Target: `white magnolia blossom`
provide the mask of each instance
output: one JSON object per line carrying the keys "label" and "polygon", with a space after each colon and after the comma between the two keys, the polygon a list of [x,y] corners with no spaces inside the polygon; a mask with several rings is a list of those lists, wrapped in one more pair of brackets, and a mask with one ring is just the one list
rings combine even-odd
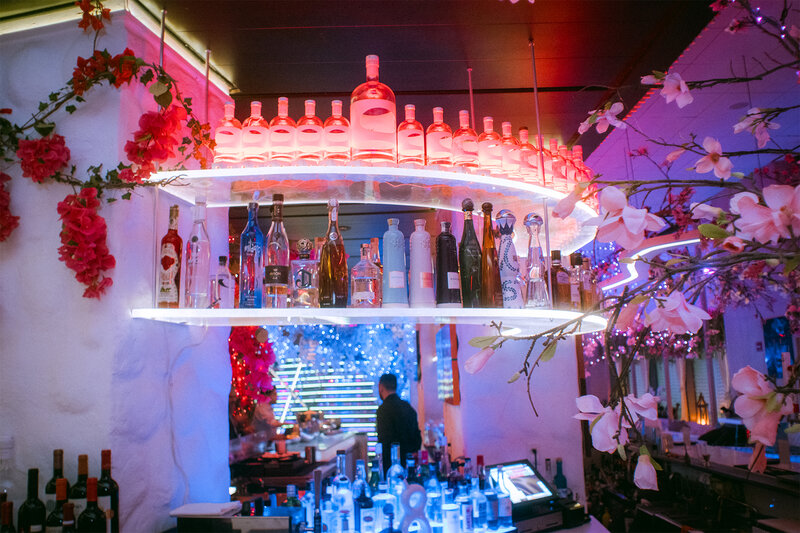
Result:
{"label": "white magnolia blossom", "polygon": [[731,171],[733,166],[729,158],[721,156],[722,150],[721,145],[718,140],[710,137],[706,137],[703,142],[702,146],[709,153],[695,163],[695,171],[699,173],[706,173],[713,170],[716,177],[723,179],[728,179],[731,175]]}
{"label": "white magnolia blossom", "polygon": [[779,124],[770,122],[765,119],[763,111],[757,107],[749,109],[747,114],[738,123],[734,125],[734,135],[746,130],[750,130],[757,140],[759,149],[764,148],[770,139],[768,129],[777,129],[781,126]]}
{"label": "white magnolia blossom", "polygon": [[691,103],[693,98],[686,83],[678,73],[671,73],[666,75],[663,81],[663,87],[660,93],[666,100],[667,103],[676,102],[680,109]]}
{"label": "white magnolia blossom", "polygon": [[591,128],[592,124],[590,123],[591,117],[597,114],[597,119],[595,123],[598,133],[605,133],[610,125],[622,129],[626,128],[625,123],[618,119],[617,115],[622,112],[624,108],[622,102],[615,102],[607,111],[597,110],[589,112],[590,118],[581,123],[578,130],[581,135]]}

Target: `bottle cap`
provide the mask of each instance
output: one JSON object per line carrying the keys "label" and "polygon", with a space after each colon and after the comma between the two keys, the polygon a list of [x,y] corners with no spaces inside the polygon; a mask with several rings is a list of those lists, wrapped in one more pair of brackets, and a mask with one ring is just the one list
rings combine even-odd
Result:
{"label": "bottle cap", "polygon": [[280,193],[275,193],[277,194],[273,194],[273,203],[276,202],[283,202],[284,200],[284,195]]}
{"label": "bottle cap", "polygon": [[377,55],[367,55],[366,58],[366,72],[367,78],[377,78],[379,69],[379,59]]}
{"label": "bottle cap", "polygon": [[491,203],[489,202],[484,202],[481,207],[482,207],[482,211],[486,214],[490,214],[492,211],[493,207]]}
{"label": "bottle cap", "polygon": [[224,117],[227,119],[231,119],[234,117],[235,111],[235,106],[234,102],[225,102],[224,105]]}
{"label": "bottle cap", "polygon": [[511,136],[512,134],[512,124],[509,122],[503,122],[501,126],[502,130],[503,136]]}
{"label": "bottle cap", "polygon": [[524,225],[529,227],[533,227],[537,229],[543,224],[543,220],[541,216],[533,212],[532,212],[525,216]]}
{"label": "bottle cap", "polygon": [[74,521],[74,502],[67,502],[62,506],[63,520],[63,525],[71,525]]}
{"label": "bottle cap", "polygon": [[[444,233],[450,233],[451,223],[446,221],[442,221],[441,224],[441,232]],[[427,458],[427,452],[423,451],[426,455]]]}
{"label": "bottle cap", "polygon": [[529,136],[529,132],[527,127],[521,127],[518,131],[518,133],[520,140],[523,144],[528,143]]}
{"label": "bottle cap", "polygon": [[575,252],[575,253],[570,254],[570,265],[574,267],[576,266],[580,266],[582,263],[582,256],[579,252]]}
{"label": "bottle cap", "polygon": [[298,241],[297,246],[298,253],[301,255],[310,255],[310,253],[313,248],[313,243],[309,239],[303,238]]}
{"label": "bottle cap", "polygon": [[442,123],[443,121],[443,108],[439,107],[435,107],[434,109],[433,107],[433,119],[434,123]]}
{"label": "bottle cap", "polygon": [[88,455],[83,454],[78,456],[78,475],[88,475]]}
{"label": "bottle cap", "polygon": [[97,501],[97,481],[98,481],[96,477],[91,477],[87,479],[87,501]]}
{"label": "bottle cap", "polygon": [[399,219],[395,218],[389,218],[388,221],[387,220],[389,226],[395,226],[399,225]]}
{"label": "bottle cap", "polygon": [[414,222],[416,228],[424,230],[425,228],[426,223],[425,219],[415,219]]}
{"label": "bottle cap", "polygon": [[561,258],[561,251],[559,250],[552,250],[551,253],[551,258],[553,261],[557,261],[556,260],[560,262]]}
{"label": "bottle cap", "polygon": [[406,106],[405,104],[405,120],[410,122],[415,120],[415,105],[411,104],[407,104]]}
{"label": "bottle cap", "polygon": [[295,485],[289,484],[287,486],[287,497],[291,498],[292,497],[296,497],[297,493],[297,490]]}
{"label": "bottle cap", "polygon": [[67,500],[67,484],[68,482],[66,478],[58,478],[56,481],[56,501],[63,501]]}
{"label": "bottle cap", "polygon": [[111,469],[111,450],[106,449],[101,451],[101,469]]}
{"label": "bottle cap", "polygon": [[462,201],[462,210],[465,211],[473,211],[474,209],[474,205],[472,199],[468,198],[467,198]]}
{"label": "bottle cap", "polygon": [[253,116],[257,117],[261,116],[262,103],[259,101],[251,101],[250,106],[251,112],[251,116]]}
{"label": "bottle cap", "polygon": [[477,455],[476,460],[477,465],[482,466],[484,465],[484,456],[482,455]]}
{"label": "bottle cap", "polygon": [[333,100],[331,104],[332,111],[332,115],[338,117],[342,115],[342,101],[340,100]]}
{"label": "bottle cap", "polygon": [[465,110],[460,110],[459,113],[459,119],[460,127],[463,128],[468,128],[469,126],[469,111]]}
{"label": "bottle cap", "polygon": [[227,263],[227,256],[220,256],[219,255],[218,260],[220,266],[225,266]]}
{"label": "bottle cap", "polygon": [[54,469],[63,469],[63,449],[55,449],[53,453],[53,459]]}
{"label": "bottle cap", "polygon": [[329,207],[338,207],[338,200],[334,198],[330,198],[332,199],[329,199],[328,204]]}
{"label": "bottle cap", "polygon": [[287,97],[280,97],[278,100],[278,116],[284,117],[288,116],[288,107],[289,103]]}
{"label": "bottle cap", "polygon": [[493,117],[489,116],[485,116],[483,119],[484,129],[485,132],[492,132],[493,130]]}
{"label": "bottle cap", "polygon": [[12,521],[13,513],[13,502],[5,501],[0,506],[0,524],[7,525],[11,525]]}

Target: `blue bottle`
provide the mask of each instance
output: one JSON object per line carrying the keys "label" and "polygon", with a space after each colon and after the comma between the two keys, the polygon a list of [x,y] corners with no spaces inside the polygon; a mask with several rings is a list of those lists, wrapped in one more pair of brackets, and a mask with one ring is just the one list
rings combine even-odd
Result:
{"label": "blue bottle", "polygon": [[391,218],[388,221],[389,228],[383,236],[383,307],[408,307],[408,296],[405,248],[405,240],[403,234],[398,230],[399,219]]}
{"label": "blue bottle", "polygon": [[240,244],[240,280],[239,285],[240,289],[239,308],[261,308],[263,299],[264,253],[264,236],[258,224],[258,202],[249,202],[248,207],[248,222],[241,235]]}

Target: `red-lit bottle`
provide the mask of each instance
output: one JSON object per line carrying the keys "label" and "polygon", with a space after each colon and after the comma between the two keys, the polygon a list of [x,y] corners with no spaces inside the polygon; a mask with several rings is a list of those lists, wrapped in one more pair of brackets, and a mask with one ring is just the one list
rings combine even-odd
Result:
{"label": "red-lit bottle", "polygon": [[305,108],[305,114],[297,122],[297,159],[312,163],[317,163],[321,161],[324,153],[323,142],[323,132],[324,126],[322,120],[316,116],[316,104],[315,100],[306,100],[304,104]]}
{"label": "red-lit bottle", "polygon": [[331,104],[332,114],[323,124],[324,147],[325,160],[342,163],[348,163],[351,157],[350,146],[350,124],[347,118],[342,116],[342,107],[343,105],[341,100],[333,100]]}
{"label": "red-lit bottle", "polygon": [[416,166],[423,166],[425,157],[425,131],[422,125],[415,118],[415,107],[412,103],[405,106],[405,120],[398,126],[397,135],[397,158],[398,164],[410,164]]}
{"label": "red-lit bottle", "polygon": [[181,269],[182,240],[178,234],[178,227],[179,205],[170,206],[169,227],[167,232],[161,241],[159,265],[157,308],[178,308],[180,302],[179,293]]}
{"label": "red-lit bottle", "polygon": [[451,128],[443,122],[443,108],[436,106],[433,110],[433,123],[426,129],[426,163],[429,165],[452,166],[452,150],[453,136]]}
{"label": "red-lit bottle", "polygon": [[92,477],[87,479],[87,496],[86,507],[78,517],[77,524],[78,531],[82,533],[106,533],[106,518],[105,514],[98,504],[97,497],[97,478]]}
{"label": "red-lit bottle", "polygon": [[470,128],[469,117],[469,113],[466,109],[459,111],[459,128],[453,134],[453,164],[458,167],[471,168],[478,168],[478,136],[474,129]]}
{"label": "red-lit bottle", "polygon": [[251,115],[242,124],[242,159],[245,164],[251,166],[259,166],[267,163],[269,152],[269,125],[262,115],[262,103],[258,101],[251,101]]}
{"label": "red-lit bottle", "polygon": [[502,158],[501,137],[493,128],[493,118],[488,116],[483,118],[484,130],[478,137],[478,150],[480,167],[491,172],[502,172]]}
{"label": "red-lit bottle", "polygon": [[295,121],[288,116],[289,100],[285,97],[278,98],[278,115],[271,120],[269,125],[270,141],[270,160],[289,163],[295,160],[297,153],[297,127]]}
{"label": "red-lit bottle", "polygon": [[352,157],[353,161],[362,161],[376,163],[392,163],[396,161],[396,131],[397,125],[395,95],[389,87],[379,81],[379,59],[377,55],[368,55],[366,59],[366,82],[358,86],[352,93],[350,111]]}
{"label": "red-lit bottle", "polygon": [[505,173],[510,173],[515,175],[519,172],[520,166],[520,142],[512,135],[512,124],[509,122],[503,122],[501,126],[502,130],[501,148],[502,156],[502,168]]}

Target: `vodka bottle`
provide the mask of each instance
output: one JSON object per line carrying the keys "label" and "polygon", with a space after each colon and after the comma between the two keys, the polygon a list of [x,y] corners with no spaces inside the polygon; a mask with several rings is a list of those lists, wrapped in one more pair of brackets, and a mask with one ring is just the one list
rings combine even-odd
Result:
{"label": "vodka bottle", "polygon": [[299,258],[291,261],[291,280],[292,302],[292,307],[311,308],[319,307],[319,262],[311,259],[310,256],[313,245],[309,239],[301,239],[297,244]]}
{"label": "vodka bottle", "polygon": [[513,135],[512,130],[512,126],[510,122],[503,122],[501,126],[502,130],[501,148],[502,156],[502,170],[507,173],[518,174],[520,167],[520,143]]}
{"label": "vodka bottle", "polygon": [[328,203],[328,225],[320,256],[319,293],[320,307],[347,307],[348,294],[349,290],[347,259],[342,237],[338,224],[338,213],[339,205],[337,199],[330,199]]}
{"label": "vodka bottle", "polygon": [[371,491],[367,482],[364,461],[359,459],[356,463],[356,478],[353,483],[352,488],[352,492],[354,496],[354,530],[361,533],[373,533],[375,526],[375,512],[374,503],[371,496]]}
{"label": "vodka bottle", "polygon": [[498,528],[509,528],[513,527],[512,512],[512,505],[510,495],[498,484],[495,490],[498,498]]}
{"label": "vodka bottle", "polygon": [[210,301],[209,297],[210,253],[210,242],[206,227],[206,203],[204,198],[198,200],[193,209],[193,228],[187,241],[186,254],[186,283],[185,292],[186,298],[185,307],[189,308],[204,309],[209,307]]}
{"label": "vodka bottle", "polygon": [[399,219],[391,218],[388,221],[389,229],[383,234],[383,263],[384,269],[382,294],[383,298],[383,307],[408,307],[408,296],[406,279],[405,240],[403,234],[398,230]]}
{"label": "vodka bottle", "polygon": [[433,284],[433,271],[430,240],[430,235],[425,229],[425,219],[415,219],[415,230],[409,238],[410,258],[409,281],[409,302],[411,307],[433,307],[435,303],[435,296]]}
{"label": "vodka bottle", "polygon": [[389,492],[394,495],[401,494],[406,487],[406,472],[400,461],[400,445],[397,443],[392,443],[391,450],[391,465],[386,474],[389,487]]}
{"label": "vodka bottle", "polygon": [[234,308],[235,290],[235,283],[228,267],[228,256],[218,256],[218,263],[216,271],[211,277],[210,281],[211,287],[211,304],[213,308],[231,309]]}
{"label": "vodka bottle", "polygon": [[161,241],[158,285],[157,304],[158,308],[179,308],[180,301],[179,294],[181,266],[182,240],[178,234],[179,205],[172,205],[169,212],[169,226],[167,232]]}
{"label": "vodka bottle", "polygon": [[262,103],[258,101],[251,101],[251,115],[242,124],[242,147],[243,161],[250,166],[257,166],[262,165],[267,162],[269,154],[269,124],[261,115]]}
{"label": "vodka bottle", "polygon": [[546,278],[547,279],[542,250],[539,235],[543,221],[542,217],[534,213],[529,213],[525,219],[524,224],[528,233],[528,254],[525,281],[526,281],[526,308],[550,308]]}
{"label": "vodka bottle", "polygon": [[461,281],[461,287],[463,307],[468,308],[480,307],[481,279],[481,247],[475,232],[472,216],[474,206],[472,200],[468,198],[461,202],[464,215],[464,227],[461,240],[459,244],[459,262]]}
{"label": "vodka bottle", "polygon": [[442,502],[443,498],[442,494],[441,487],[435,476],[431,476],[426,483],[425,486],[427,496],[426,511],[426,515],[429,520],[435,522],[442,522]]}
{"label": "vodka bottle", "polygon": [[391,163],[396,162],[396,112],[395,95],[389,87],[379,81],[379,58],[375,55],[368,55],[366,59],[366,82],[358,86],[352,93],[350,112],[352,160],[376,163],[386,162]]}
{"label": "vodka bottle", "polygon": [[370,244],[366,243],[361,245],[361,259],[353,268],[351,274],[351,307],[362,308],[377,308],[381,306],[381,299],[382,281],[379,267],[372,262],[370,258]]}
{"label": "vodka bottle", "polygon": [[394,507],[396,504],[396,499],[388,491],[388,484],[384,482],[379,484],[377,493],[372,495],[373,505],[376,515],[376,523],[377,521],[376,531],[379,532],[386,530],[389,526],[387,518],[384,512],[385,506],[390,506]]}
{"label": "vodka bottle", "polygon": [[472,501],[473,509],[473,524],[476,530],[484,530],[486,527],[487,511],[488,501],[479,487],[479,479],[476,477],[471,480],[471,489],[469,496]]}
{"label": "vodka bottle", "polygon": [[264,236],[258,224],[258,202],[249,202],[248,207],[248,222],[240,237],[240,265],[239,288],[239,308],[263,308],[264,247]]}
{"label": "vodka bottle", "polygon": [[287,97],[282,97],[278,99],[278,115],[271,120],[269,126],[270,152],[270,160],[281,162],[293,162],[297,154],[297,129],[295,121],[288,116],[288,109],[289,103]]}
{"label": "vodka bottle", "polygon": [[456,499],[456,503],[459,507],[459,520],[460,528],[459,526],[460,533],[471,533],[474,531],[473,518],[474,512],[471,498],[466,494],[460,494]]}
{"label": "vodka bottle", "polygon": [[425,132],[422,126],[415,118],[415,107],[412,103],[405,106],[405,120],[398,126],[397,135],[397,156],[398,164],[409,164],[415,166],[421,166],[424,164],[425,152]]}
{"label": "vodka bottle", "polygon": [[493,530],[497,530],[499,526],[499,502],[497,494],[495,491],[490,478],[490,482],[488,487],[484,492],[487,502],[487,517],[486,521],[488,529]]}
{"label": "vodka bottle", "polygon": [[443,122],[443,108],[436,106],[433,110],[433,123],[427,128],[426,135],[426,163],[429,165],[452,166],[452,152],[453,136],[451,128]]}
{"label": "vodka bottle", "polygon": [[227,101],[224,105],[224,115],[215,130],[214,138],[215,142],[214,155],[214,168],[221,168],[235,166],[241,162],[242,156],[242,124],[234,117],[235,104]]}
{"label": "vodka bottle", "polygon": [[516,218],[511,211],[505,209],[498,212],[496,219],[500,238],[498,253],[503,302],[503,308],[524,308],[524,298],[522,278],[517,255],[513,239],[514,226]]}
{"label": "vodka bottle", "polygon": [[478,145],[479,161],[480,167],[494,173],[502,171],[502,154],[501,137],[493,128],[493,118],[488,116],[483,118],[484,130],[478,137]]}
{"label": "vodka bottle", "polygon": [[520,145],[519,148],[519,159],[520,167],[519,172],[521,177],[526,181],[536,181],[538,178],[538,154],[535,147],[529,141],[529,132],[527,128],[520,128],[518,133]]}
{"label": "vodka bottle", "polygon": [[582,309],[581,304],[581,267],[583,258],[581,254],[577,252],[570,254],[569,282],[570,284],[570,308],[574,311],[579,311]]}
{"label": "vodka bottle", "polygon": [[315,115],[316,105],[315,100],[306,100],[304,104],[305,108],[305,115],[297,121],[297,156],[298,160],[314,163],[317,163],[322,160],[324,152],[323,139],[323,132],[324,126],[322,120]]}
{"label": "vodka bottle", "polygon": [[453,133],[453,164],[458,167],[471,168],[478,168],[478,134],[470,127],[469,118],[469,113],[466,109],[459,112],[459,128]]}
{"label": "vodka bottle", "polygon": [[310,528],[313,525],[314,519],[315,504],[314,481],[312,480],[308,482],[306,490],[300,501],[305,511],[305,516],[306,526]]}
{"label": "vodka bottle", "polygon": [[265,270],[265,280],[264,287],[266,308],[288,308],[289,260],[289,242],[283,222],[283,194],[273,194],[272,221],[266,237]]}
{"label": "vodka bottle", "polygon": [[347,510],[353,516],[353,494],[351,482],[346,473],[346,452],[341,450],[337,452],[337,470],[336,475],[333,481],[333,501],[334,507],[340,511]]}
{"label": "vodka bottle", "polygon": [[441,226],[441,231],[436,241],[436,301],[437,307],[462,307],[461,300],[460,278],[458,260],[458,250],[455,238],[450,231],[450,222],[442,221]]}
{"label": "vodka bottle", "polygon": [[333,100],[331,104],[332,114],[323,124],[323,140],[324,156],[327,161],[346,163],[350,161],[351,154],[350,141],[350,123],[347,118],[342,116],[342,100]]}
{"label": "vodka bottle", "polygon": [[492,204],[486,201],[482,206],[484,220],[481,262],[481,307],[503,307],[503,302],[502,288],[499,268],[498,257],[492,223]]}

